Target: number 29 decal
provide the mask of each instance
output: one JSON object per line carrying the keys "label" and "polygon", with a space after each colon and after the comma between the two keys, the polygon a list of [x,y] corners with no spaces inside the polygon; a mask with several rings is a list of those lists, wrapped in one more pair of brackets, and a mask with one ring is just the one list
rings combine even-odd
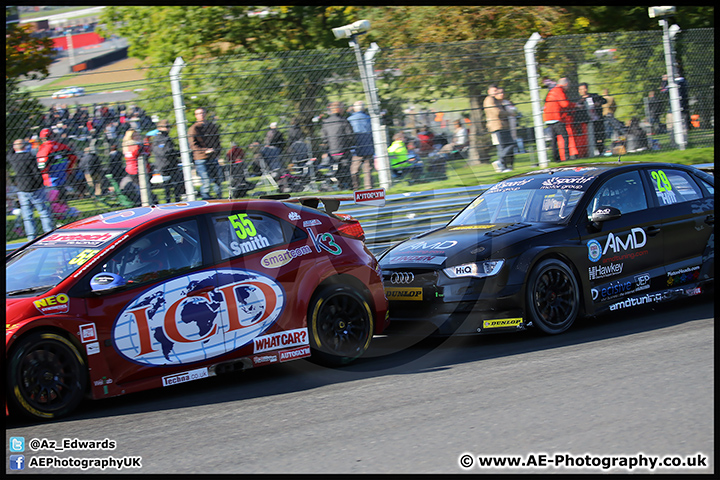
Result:
{"label": "number 29 decal", "polygon": [[659,199],[666,205],[672,204],[677,202],[675,194],[672,190],[672,184],[663,170],[659,170],[657,171],[651,171],[651,177],[657,182],[657,194]]}

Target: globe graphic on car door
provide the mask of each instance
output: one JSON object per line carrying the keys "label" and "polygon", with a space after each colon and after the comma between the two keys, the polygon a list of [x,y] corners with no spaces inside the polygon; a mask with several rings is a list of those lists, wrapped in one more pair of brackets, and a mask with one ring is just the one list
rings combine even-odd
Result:
{"label": "globe graphic on car door", "polygon": [[285,306],[285,296],[283,288],[271,278],[254,271],[234,269],[202,271],[171,279],[156,285],[137,296],[118,316],[114,324],[112,334],[115,349],[130,362],[155,366],[188,364],[220,356],[244,346],[267,330],[278,318]]}

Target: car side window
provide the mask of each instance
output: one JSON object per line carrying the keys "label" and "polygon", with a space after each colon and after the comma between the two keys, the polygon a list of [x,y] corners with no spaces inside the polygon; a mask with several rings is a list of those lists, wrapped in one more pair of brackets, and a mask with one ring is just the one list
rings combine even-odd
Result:
{"label": "car side window", "polygon": [[639,172],[633,171],[612,177],[602,185],[588,204],[587,211],[588,218],[592,217],[592,213],[601,207],[606,206],[617,208],[622,214],[626,214],[647,209],[647,199],[642,184]]}
{"label": "car side window", "polygon": [[687,173],[678,170],[668,169],[650,169],[649,173],[655,193],[661,206],[685,202],[697,199],[702,197],[702,192],[695,182],[691,179]]}
{"label": "car side window", "polygon": [[712,196],[714,196],[714,186],[706,181],[702,179],[700,179],[700,181],[704,186],[709,194]]}
{"label": "car side window", "polygon": [[111,258],[103,267],[103,271],[120,275],[129,283],[138,283],[165,278],[201,265],[202,259],[200,239],[196,220],[192,219],[160,228],[140,236],[132,241]]}
{"label": "car side window", "polygon": [[231,214],[214,215],[212,219],[221,258],[223,260],[252,253],[286,243],[281,224],[279,220],[267,214],[256,212],[231,212]]}

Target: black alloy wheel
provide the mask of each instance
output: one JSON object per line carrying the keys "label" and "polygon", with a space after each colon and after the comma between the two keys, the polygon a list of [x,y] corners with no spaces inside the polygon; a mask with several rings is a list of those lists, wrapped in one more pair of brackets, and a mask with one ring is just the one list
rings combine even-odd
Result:
{"label": "black alloy wheel", "polygon": [[555,259],[548,259],[540,262],[533,270],[529,277],[527,285],[526,306],[528,319],[543,332],[549,334],[556,334],[564,332],[573,324],[578,315],[580,304],[580,295],[577,281],[571,269],[562,261]]}
{"label": "black alloy wheel", "polygon": [[362,355],[368,348],[374,330],[373,317],[369,304],[359,292],[345,285],[331,285],[322,289],[314,296],[309,308],[308,323],[312,353],[311,360],[317,363],[333,366],[347,364]]}
{"label": "black alloy wheel", "polygon": [[67,414],[76,408],[83,399],[87,382],[87,370],[85,361],[71,341],[60,335],[53,333],[35,333],[20,341],[8,360],[8,395],[12,402],[24,415],[41,419],[53,419]]}

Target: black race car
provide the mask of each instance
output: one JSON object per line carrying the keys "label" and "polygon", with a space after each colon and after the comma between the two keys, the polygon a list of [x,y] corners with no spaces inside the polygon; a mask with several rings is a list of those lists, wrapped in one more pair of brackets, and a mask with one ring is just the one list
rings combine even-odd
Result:
{"label": "black race car", "polygon": [[418,323],[430,328],[430,333],[444,335],[513,331],[532,326],[552,335],[568,330],[578,316],[630,310],[645,305],[700,294],[714,285],[714,176],[693,167],[663,163],[608,163],[543,169],[503,180],[476,198],[445,226],[405,240],[383,253],[380,259],[386,295],[389,299],[391,324],[407,326]]}

